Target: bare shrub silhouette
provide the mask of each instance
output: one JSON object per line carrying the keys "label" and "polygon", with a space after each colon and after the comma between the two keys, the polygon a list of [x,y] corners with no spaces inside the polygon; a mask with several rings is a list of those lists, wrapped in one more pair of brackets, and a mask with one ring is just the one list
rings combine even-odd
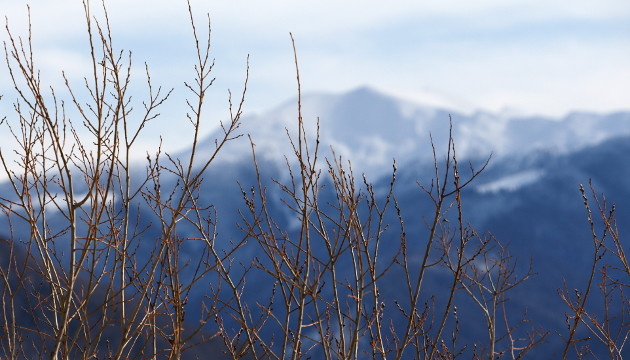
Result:
{"label": "bare shrub silhouette", "polygon": [[[14,37],[7,23],[8,42],[5,46],[6,61],[14,88],[19,97],[14,104],[17,121],[4,123],[18,143],[18,171],[8,164],[2,148],[0,155],[12,194],[2,194],[2,209],[9,225],[29,229],[27,238],[10,237],[9,248],[17,251],[18,246],[27,250],[24,258],[9,252],[6,268],[2,270],[3,358],[152,358],[157,355],[179,359],[186,350],[208,340],[207,333],[203,333],[204,322],[214,314],[206,312],[195,313],[195,320],[185,323],[188,294],[217,267],[218,254],[213,251],[215,239],[213,209],[197,201],[203,174],[225,144],[237,138],[246,88],[235,107],[230,103],[230,121],[222,125],[224,133],[211,152],[199,152],[199,133],[206,92],[212,83],[211,72],[209,26],[207,40],[200,39],[189,3],[188,7],[196,49],[195,80],[186,86],[192,95],[188,102],[192,152],[187,159],[175,159],[160,151],[147,157],[147,168],[140,171],[130,157],[142,132],[159,114],[158,109],[172,93],[154,85],[146,65],[147,98],[140,104],[134,103],[128,93],[132,77],[131,53],[114,49],[107,10],[103,2],[104,18],[100,21],[91,17],[89,2],[83,1],[93,72],[84,78],[84,91],[89,95],[87,99],[78,98],[79,91],[63,74],[70,103],[60,99],[57,91],[42,84],[33,54],[30,21],[28,38]],[[182,248],[203,247],[197,258],[184,258]],[[149,227],[159,229],[159,236],[147,240],[144,235]],[[24,324],[16,311],[26,307],[30,324]],[[151,209],[156,216],[143,222],[137,218],[147,214],[141,209]],[[72,122],[66,112],[72,106],[81,119]],[[183,223],[194,228],[184,236],[178,229]],[[163,184],[164,172],[177,180]],[[26,303],[17,303],[18,296],[28,299]]]}
{"label": "bare shrub silhouette", "polygon": [[[463,192],[480,174],[490,161],[460,166],[451,129],[444,157],[433,147],[433,174],[417,188],[433,205],[423,224],[407,224],[396,194],[398,168],[394,161],[388,184],[374,184],[353,171],[350,161],[340,157],[322,158],[318,119],[316,134],[307,133],[302,113],[301,88],[297,52],[293,43],[297,83],[297,132],[286,132],[292,151],[286,155],[286,176],[269,182],[258,160],[254,134],[249,137],[256,178],[252,185],[241,182],[240,239],[219,237],[217,209],[203,200],[204,178],[227,143],[239,138],[248,75],[236,103],[229,102],[230,117],[209,152],[199,137],[207,91],[213,82],[208,18],[207,38],[199,35],[191,8],[188,4],[195,54],[195,80],[184,85],[190,92],[186,120],[190,125],[191,150],[184,159],[157,150],[141,168],[131,159],[146,128],[152,125],[172,92],[155,86],[145,64],[147,98],[139,104],[131,100],[132,54],[114,48],[107,10],[101,20],[92,17],[88,1],[83,1],[92,69],[79,88],[64,76],[68,101],[62,100],[61,91],[42,84],[33,54],[30,24],[27,38],[15,37],[7,23],[5,59],[15,91],[14,116],[1,124],[16,138],[17,167],[9,163],[5,147],[0,147],[0,160],[9,181],[0,198],[7,235],[0,243],[0,322],[0,358],[103,359],[214,358],[251,359],[389,359],[522,358],[551,337],[550,331],[530,325],[526,315],[514,314],[508,294],[534,274],[531,264],[522,274],[508,246],[489,234],[480,233],[465,220]],[[568,308],[564,356],[586,357],[595,353],[581,334],[585,330],[604,347],[611,359],[620,359],[628,334],[628,262],[614,221],[614,208],[592,190],[598,217],[593,219],[591,202],[582,189],[594,244],[592,272],[584,288],[572,293],[565,287],[560,293]],[[484,334],[462,340],[460,328],[473,322]],[[422,238],[407,235],[408,226],[427,228]],[[442,288],[427,286],[429,278],[439,278]],[[598,289],[602,302],[590,301]],[[279,217],[276,207],[282,207],[287,218]],[[80,120],[70,120],[71,107]]]}
{"label": "bare shrub silhouette", "polygon": [[[222,268],[220,289],[228,288],[229,295],[213,294],[213,300],[223,309],[216,315],[220,333],[234,358],[250,355],[255,358],[291,359],[312,358],[341,359],[386,358],[454,358],[467,350],[446,344],[443,335],[449,321],[458,321],[455,304],[456,294],[461,288],[476,300],[486,319],[489,333],[486,353],[468,352],[478,357],[494,359],[499,352],[520,358],[544,339],[547,333],[533,331],[524,337],[517,337],[517,324],[506,324],[504,334],[497,334],[497,322],[508,319],[496,316],[505,309],[505,293],[531,275],[517,276],[506,249],[493,238],[472,246],[479,237],[475,230],[466,224],[462,212],[462,190],[474,180],[487,164],[476,171],[471,164],[469,177],[461,178],[452,134],[443,165],[434,149],[435,173],[430,186],[421,187],[434,204],[435,211],[428,223],[428,237],[421,262],[411,263],[404,223],[394,192],[397,168],[394,162],[389,186],[378,190],[363,177],[356,177],[349,162],[340,158],[326,159],[324,169],[320,166],[319,126],[316,134],[307,134],[301,110],[300,79],[296,54],[298,126],[296,134],[287,133],[293,152],[287,162],[288,181],[274,180],[281,193],[281,200],[295,221],[284,226],[270,214],[268,192],[257,166],[258,183],[249,190],[241,188],[246,209],[243,215],[243,229],[250,241],[255,240],[257,247],[256,256],[251,263],[241,263],[237,277],[231,274],[227,265]],[[453,274],[445,305],[422,310],[423,282],[430,269],[440,265],[446,267]],[[404,290],[389,296],[383,296],[383,284],[397,281]],[[387,224],[385,216],[390,210],[397,213],[398,225]],[[242,302],[252,291],[258,295],[256,304]],[[447,214],[454,208],[457,213],[455,226],[450,225]],[[495,247],[500,249],[498,258],[490,253]],[[274,285],[267,289],[258,288],[259,283]],[[257,164],[255,146],[252,140],[252,155]],[[482,261],[484,269],[477,269],[477,261]],[[234,258],[227,261],[231,265],[238,261]]]}
{"label": "bare shrub silhouette", "polygon": [[[627,294],[627,289],[630,285],[630,269],[625,251],[619,236],[615,216],[615,204],[609,205],[605,196],[597,193],[592,183],[589,183],[590,197],[583,185],[579,186],[586,212],[593,244],[592,263],[589,276],[583,288],[576,288],[571,292],[566,285],[560,290],[560,296],[570,310],[566,316],[568,332],[562,357],[567,358],[571,353],[577,358],[588,358],[597,355],[593,350],[594,345],[601,345],[610,359],[623,359],[622,352],[630,335],[630,328],[628,320],[630,313],[630,300]],[[579,328],[587,329],[584,337],[578,337]],[[598,344],[592,344],[591,339],[595,339]]]}

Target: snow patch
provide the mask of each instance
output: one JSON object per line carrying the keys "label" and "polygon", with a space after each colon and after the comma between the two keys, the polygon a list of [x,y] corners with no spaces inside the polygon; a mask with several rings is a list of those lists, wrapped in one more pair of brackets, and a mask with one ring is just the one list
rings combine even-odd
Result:
{"label": "snow patch", "polygon": [[502,191],[512,192],[522,187],[533,183],[539,180],[544,174],[544,170],[535,169],[523,171],[506,176],[497,180],[482,184],[476,187],[477,192],[484,194],[488,193],[493,194]]}

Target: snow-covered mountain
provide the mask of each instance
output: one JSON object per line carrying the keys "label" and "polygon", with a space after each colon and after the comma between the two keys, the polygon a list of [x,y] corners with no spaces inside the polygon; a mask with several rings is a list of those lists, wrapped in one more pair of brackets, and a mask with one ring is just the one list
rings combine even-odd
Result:
{"label": "snow-covered mountain", "polygon": [[[429,135],[432,135],[437,152],[443,152],[446,148],[450,116],[453,124],[453,133],[460,158],[485,158],[492,153],[494,158],[545,150],[560,154],[575,151],[587,146],[595,145],[613,137],[630,134],[630,112],[599,114],[580,112],[571,113],[560,119],[541,116],[517,117],[504,113],[497,114],[485,111],[467,113],[436,106],[433,102],[423,103],[394,97],[370,88],[364,87],[342,94],[307,94],[302,97],[302,113],[307,132],[311,137],[316,134],[319,119],[322,150],[326,156],[330,156],[330,145],[334,150],[336,155],[351,160],[354,169],[374,176],[381,175],[391,170],[392,159],[396,159],[398,163],[405,163],[411,160],[432,161],[433,157]],[[290,153],[291,148],[287,139],[286,130],[295,137],[297,126],[297,101],[291,100],[272,110],[243,118],[243,132],[251,134],[258,154],[268,160],[284,161],[283,156]],[[237,144],[230,144],[234,150],[224,152],[222,159],[227,161],[239,159],[244,154],[250,154],[249,144],[244,140]]]}
{"label": "snow-covered mountain", "polygon": [[[433,156],[430,133],[440,160],[447,147],[450,118],[459,159],[468,159],[477,165],[493,153],[491,164],[464,194],[464,212],[467,222],[481,231],[491,231],[502,243],[509,244],[513,255],[519,259],[519,271],[532,258],[535,272],[541,274],[514,291],[513,302],[527,311],[532,323],[553,331],[551,345],[536,353],[539,358],[557,358],[558,334],[565,332],[564,314],[566,310],[556,291],[564,285],[579,287],[591,260],[592,243],[577,185],[592,179],[598,191],[607,193],[608,200],[623,202],[630,198],[630,163],[626,160],[630,149],[630,111],[609,114],[573,113],[559,119],[540,116],[518,117],[481,111],[461,112],[427,103],[398,98],[369,88],[360,88],[344,94],[305,94],[301,104],[307,133],[313,139],[319,128],[321,152],[330,157],[332,145],[336,155],[351,161],[355,173],[365,172],[376,188],[389,185],[392,159],[398,162],[398,177],[396,191],[410,241],[409,251],[421,252],[426,238],[425,217],[431,216],[433,203],[418,189],[417,181],[423,183],[432,178]],[[267,112],[244,117],[241,132],[250,134],[256,150],[271,216],[282,231],[292,232],[296,216],[282,202],[282,192],[272,180],[286,177],[285,154],[291,162],[291,147],[286,132],[295,137],[297,129],[297,102],[293,100]],[[245,136],[227,144],[205,177],[206,181],[199,191],[200,203],[213,205],[219,213],[218,232],[223,243],[244,237],[237,224],[243,223],[237,210],[246,208],[239,184],[245,189],[256,186],[257,180],[251,157],[251,148]],[[254,288],[243,295],[243,300],[259,302],[264,290],[274,288],[267,277],[258,278],[253,271],[248,283]],[[474,341],[485,331],[478,323],[461,324],[464,339]],[[141,204],[135,217],[142,228],[156,219],[151,210]],[[254,241],[237,252],[238,260],[246,264],[257,255]],[[446,283],[439,273],[426,279],[428,290],[443,291]],[[395,276],[382,291],[395,299],[400,290]],[[204,286],[190,294],[190,306],[197,306],[203,297]],[[630,217],[630,204],[620,203],[617,215],[620,220]],[[160,238],[159,229],[148,227],[142,236],[148,240]],[[166,173],[160,184],[165,188],[177,187],[176,180]],[[208,137],[201,146],[213,147],[218,133]],[[391,212],[385,220],[391,224],[397,223],[397,213]],[[16,237],[28,237],[28,230],[13,229]],[[619,229],[622,235],[630,226],[620,222]],[[52,223],[59,214],[52,212],[48,218]],[[8,188],[0,183],[0,192]],[[399,239],[394,231],[393,242]],[[395,251],[387,247],[382,252]],[[320,154],[321,168],[325,166]],[[188,155],[184,150],[179,157]]]}
{"label": "snow-covered mountain", "polygon": [[[314,135],[319,118],[322,150],[329,157],[327,146],[331,145],[338,156],[351,160],[355,172],[365,172],[370,180],[386,187],[390,180],[392,159],[396,158],[398,165],[397,195],[407,227],[407,237],[423,244],[425,217],[430,216],[433,204],[418,189],[416,181],[427,183],[432,177],[433,152],[429,138],[431,133],[440,160],[446,149],[450,117],[459,158],[479,164],[493,153],[491,164],[464,194],[464,212],[467,222],[479,230],[492,232],[503,244],[508,244],[522,274],[531,260],[537,275],[513,292],[511,301],[527,313],[532,322],[552,332],[549,344],[535,353],[537,358],[557,358],[559,338],[566,326],[564,315],[568,310],[558,295],[558,290],[564,286],[579,288],[583,286],[592,258],[592,242],[578,185],[592,181],[597,191],[606,193],[608,200],[621,202],[617,207],[618,220],[630,217],[630,204],[622,203],[630,198],[630,187],[627,182],[630,171],[627,155],[630,151],[630,112],[603,114],[575,112],[559,119],[540,116],[518,117],[481,111],[466,113],[396,98],[368,88],[361,88],[341,95],[321,94],[305,95],[302,99],[303,116],[308,132]],[[264,159],[263,172],[277,180],[286,166],[283,154],[291,158],[285,128],[293,135],[297,130],[297,103],[291,101],[271,111],[244,119],[244,129],[251,134],[259,159]],[[217,175],[230,168],[246,168],[251,165],[250,148],[246,141],[233,144],[219,165]],[[270,196],[276,218],[290,225],[293,214],[284,212],[278,196]],[[467,335],[472,339],[484,330],[467,323]],[[443,288],[443,278],[428,279],[429,288]],[[630,226],[620,221],[619,233],[630,231]],[[395,279],[391,289],[382,290],[396,296]],[[394,214],[390,214],[389,223],[397,223]],[[274,189],[275,185],[270,182],[267,188]]]}

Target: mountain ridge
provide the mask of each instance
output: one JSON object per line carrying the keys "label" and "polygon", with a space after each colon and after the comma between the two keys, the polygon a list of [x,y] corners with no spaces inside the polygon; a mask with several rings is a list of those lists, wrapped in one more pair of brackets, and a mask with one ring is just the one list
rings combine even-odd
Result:
{"label": "mountain ridge", "polygon": [[[398,98],[369,87],[364,86],[341,94],[315,93],[302,96],[301,101],[302,116],[307,135],[313,139],[317,133],[319,124],[321,150],[324,156],[331,158],[333,148],[336,156],[351,161],[356,172],[383,175],[388,172],[394,159],[401,164],[411,161],[431,162],[433,158],[431,142],[432,137],[436,151],[441,152],[447,148],[449,121],[452,121],[454,139],[461,159],[472,158],[500,157],[533,151],[572,152],[588,146],[595,145],[618,135],[630,135],[630,112],[619,111],[606,114],[587,112],[572,112],[561,118],[538,116],[510,116],[484,111],[477,111],[469,115],[448,109],[421,104]],[[243,117],[242,133],[250,134],[258,156],[284,164],[284,155],[292,153],[286,132],[295,138],[297,130],[297,100],[285,102],[269,111]],[[223,157],[223,162],[243,161],[243,154],[251,155],[251,147],[247,141],[229,145],[233,150]],[[209,145],[222,133],[216,131],[203,141]]]}
{"label": "mountain ridge", "polygon": [[[390,209],[383,221],[387,234],[379,258],[395,257],[401,234],[396,226],[399,216],[404,219],[410,266],[417,268],[428,238],[425,217],[430,217],[436,205],[417,187],[419,183],[430,187],[434,172],[429,132],[434,139],[441,167],[451,118],[459,160],[469,159],[477,170],[495,146],[492,164],[461,194],[466,225],[484,232],[482,236],[495,237],[509,248],[516,259],[515,268],[520,275],[527,272],[528,259],[532,257],[535,271],[542,275],[533,277],[510,293],[510,320],[518,323],[526,310],[531,323],[553,332],[551,342],[534,353],[540,358],[558,358],[559,334],[564,334],[564,313],[570,312],[557,295],[564,283],[571,289],[581,286],[592,257],[592,243],[578,186],[592,180],[596,190],[605,192],[610,199],[627,199],[630,194],[625,180],[630,173],[630,164],[625,160],[630,149],[630,114],[622,112],[605,115],[578,113],[558,121],[543,117],[511,118],[485,113],[472,116],[412,105],[367,89],[344,94],[305,96],[302,103],[305,121],[312,141],[317,128],[314,114],[321,112],[321,166],[325,166],[326,145],[338,146],[336,154],[352,161],[355,174],[365,171],[379,203],[384,201],[391,178],[391,160],[398,150],[398,169],[394,194],[401,213]],[[263,201],[279,233],[288,238],[299,238],[300,214],[290,207],[290,196],[275,181],[291,188],[286,169],[294,164],[284,128],[295,132],[297,105],[288,103],[258,118],[244,119],[243,132],[251,132],[258,158],[258,169],[254,169],[250,145],[245,138],[230,142],[203,176],[205,180],[195,192],[197,204],[211,205],[220,213],[213,221],[217,236],[216,248],[221,251],[243,238],[244,244],[234,254],[234,262],[249,266],[261,253],[254,236],[243,224],[248,217],[241,215],[254,200]],[[137,198],[130,213],[131,227],[143,229],[138,238],[138,260],[142,262],[152,245],[164,240],[159,225],[161,220],[149,203]],[[242,299],[250,304],[259,303],[274,287],[266,273],[251,271]],[[432,265],[426,275],[423,297],[437,296],[438,304],[448,290],[448,270]],[[462,324],[462,341],[471,344],[484,343],[482,319],[468,317]],[[335,189],[330,178],[323,177],[317,189],[322,208],[335,212]],[[380,289],[390,308],[393,302],[402,297],[399,273],[393,273]],[[188,309],[199,309],[207,294],[208,284],[202,283],[188,294]],[[45,210],[50,232],[63,234],[64,215],[49,208]],[[179,250],[183,262],[196,257],[203,244],[188,240]],[[166,171],[158,184],[164,189],[181,189],[181,182],[174,173]],[[194,239],[196,229],[182,220],[177,227],[177,238]],[[461,291],[455,300],[463,316],[474,312],[474,304],[467,303]],[[24,241],[30,237],[29,228],[14,225],[13,240]],[[444,222],[457,223],[456,212],[453,207],[443,218]],[[628,207],[620,205],[617,211],[619,218],[629,217]],[[342,262],[338,268],[340,276],[347,275],[349,265]],[[461,161],[461,178],[469,176],[467,164]],[[182,269],[181,278],[190,277],[195,268]],[[267,194],[264,200],[254,196],[256,189]],[[619,232],[626,233],[629,225],[619,222]],[[213,141],[205,139],[200,146],[214,146]],[[55,245],[63,250],[64,243],[61,237]],[[348,121],[354,116],[361,118],[360,123]],[[120,200],[111,203],[113,209],[120,207]],[[569,124],[576,129],[564,129]]]}

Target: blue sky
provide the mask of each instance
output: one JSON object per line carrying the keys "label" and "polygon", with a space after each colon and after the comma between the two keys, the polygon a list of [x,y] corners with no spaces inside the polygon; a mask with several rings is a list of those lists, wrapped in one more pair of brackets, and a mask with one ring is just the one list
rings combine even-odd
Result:
{"label": "blue sky", "polygon": [[[304,91],[339,92],[366,85],[414,99],[438,98],[462,108],[498,111],[507,108],[526,114],[536,113],[558,116],[575,109],[604,112],[630,108],[630,3],[626,0],[546,0],[412,1],[408,0],[374,1],[307,0],[303,1],[273,0],[265,1],[224,0],[213,1],[191,0],[200,27],[207,13],[211,14],[216,83],[212,94],[210,115],[224,117],[228,87],[238,94],[241,89],[247,55],[250,54],[250,80],[246,111],[260,111],[271,108],[295,95],[295,79],[289,31],[295,35]],[[146,60],[152,70],[154,82],[177,88],[172,100],[162,112],[169,115],[183,113],[183,80],[191,80],[194,55],[185,1],[135,0],[109,0],[108,5],[116,47],[133,50],[134,63],[141,66]],[[63,68],[78,85],[89,65],[81,0],[28,0],[31,7],[36,58],[46,82],[59,87]],[[6,16],[15,34],[25,34],[26,0],[0,0],[0,12]],[[8,94],[5,69],[0,71],[0,93]],[[168,122],[161,130],[177,129],[177,123]],[[2,101],[1,110],[8,109],[9,95]],[[101,1],[91,0],[96,15]],[[138,66],[136,73],[141,83],[142,69]]]}

